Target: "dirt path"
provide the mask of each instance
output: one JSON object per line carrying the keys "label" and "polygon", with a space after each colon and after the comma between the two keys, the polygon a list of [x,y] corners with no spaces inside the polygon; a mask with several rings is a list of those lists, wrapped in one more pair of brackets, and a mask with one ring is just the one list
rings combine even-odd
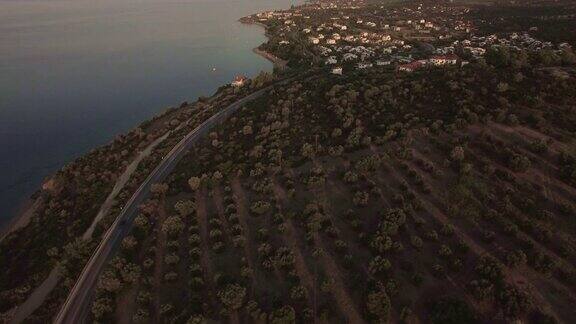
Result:
{"label": "dirt path", "polygon": [[207,210],[204,190],[199,190],[195,192],[196,210],[200,232],[201,240],[200,248],[201,247],[200,263],[207,288],[207,294],[214,310],[216,310],[217,302],[215,296],[215,289],[213,279],[213,273],[212,263],[210,259],[210,254],[211,249],[209,241],[208,218],[208,214]]}
{"label": "dirt path", "polygon": [[[233,194],[233,198],[235,201],[237,207],[239,222],[242,227],[243,233],[246,239],[246,243],[244,246],[244,252],[247,258],[247,262],[251,269],[256,270],[255,263],[255,259],[252,253],[253,249],[250,228],[247,220],[249,216],[249,213],[247,209],[247,199],[239,178],[234,178],[231,182],[231,186]],[[253,280],[256,284],[257,278],[253,275]]]}
{"label": "dirt path", "polygon": [[153,277],[153,285],[152,289],[154,293],[154,299],[152,303],[154,310],[153,318],[156,323],[160,323],[160,307],[161,303],[160,298],[161,293],[161,288],[163,284],[163,278],[164,260],[166,245],[166,233],[162,229],[163,223],[167,217],[165,206],[165,201],[163,198],[159,203],[157,212],[158,216],[157,225],[157,236]]}
{"label": "dirt path", "polygon": [[132,317],[135,305],[136,299],[135,301],[136,295],[139,289],[139,284],[131,287],[128,290],[123,292],[121,296],[120,295],[116,302],[116,307],[115,318],[118,324],[130,324],[133,322]]}
{"label": "dirt path", "polygon": [[364,323],[364,321],[357,309],[347,290],[347,288],[344,282],[343,276],[338,266],[328,251],[321,237],[317,233],[314,237],[315,245],[323,251],[320,256],[320,260],[326,271],[326,273],[330,274],[334,280],[334,285],[332,291],[335,299],[344,316],[346,317],[348,323]]}
{"label": "dirt path", "polygon": [[[88,228],[82,235],[82,240],[91,240],[94,231],[97,225],[104,216],[108,214],[119,192],[123,189],[130,178],[137,168],[140,162],[146,157],[150,155],[154,148],[168,137],[170,132],[167,133],[155,140],[139,153],[118,178],[113,188],[100,208],[97,214]],[[45,299],[55,287],[59,279],[58,271],[55,267],[39,287],[38,286],[22,304],[12,311],[14,314],[13,322],[17,323],[21,322],[35,311],[38,307],[44,303]],[[19,217],[17,221],[7,229],[0,240],[1,240],[7,235],[14,231],[24,227],[29,223],[38,205],[42,203],[40,197],[23,215]]]}
{"label": "dirt path", "polygon": [[17,309],[9,311],[13,313],[13,317],[11,318],[10,323],[21,323],[29,316],[39,307],[40,307],[49,294],[54,288],[57,284],[60,278],[60,268],[57,264],[52,270],[48,276],[32,293]]}
{"label": "dirt path", "polygon": [[[314,233],[314,243],[322,252],[320,256],[320,261],[325,270],[326,273],[331,275],[334,282],[332,293],[342,313],[346,318],[348,323],[365,323],[348,291],[348,289],[345,283],[345,279],[339,267],[331,255],[319,233]],[[323,206],[324,212],[329,214],[330,208],[324,186],[318,189],[314,190],[316,195]]]}
{"label": "dirt path", "polygon": [[141,161],[146,157],[150,155],[154,148],[169,136],[170,132],[167,132],[149,145],[135,157],[133,161],[127,166],[125,170],[118,178],[111,193],[107,197],[96,216],[89,227],[85,232],[82,237],[85,240],[90,240],[97,225],[103,217],[107,215],[111,208],[118,194],[125,186],[128,181],[136,170]]}
{"label": "dirt path", "polygon": [[212,196],[214,204],[216,208],[218,217],[222,223],[224,232],[228,241],[232,244],[232,238],[231,227],[226,217],[225,212],[224,201],[221,189],[219,185],[218,187],[214,188],[212,192],[213,192],[213,196]]}
{"label": "dirt path", "polygon": [[[316,275],[312,275],[307,265],[301,249],[302,249],[301,244],[298,243],[303,241],[299,236],[292,220],[288,218],[285,222],[286,230],[281,237],[285,245],[289,246],[294,255],[295,267],[298,276],[302,281],[312,299],[312,308],[314,312],[314,316],[316,321],[317,305],[317,281]],[[277,181],[277,179],[273,179],[273,190],[278,201],[284,206],[288,205],[288,198],[284,189]]]}

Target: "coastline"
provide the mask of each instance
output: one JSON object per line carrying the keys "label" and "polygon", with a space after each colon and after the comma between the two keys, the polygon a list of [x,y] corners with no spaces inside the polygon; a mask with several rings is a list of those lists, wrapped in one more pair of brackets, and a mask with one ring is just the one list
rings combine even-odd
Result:
{"label": "coastline", "polygon": [[42,197],[33,197],[36,195],[32,195],[23,202],[14,215],[9,221],[0,228],[0,242],[1,242],[12,233],[18,230],[27,226],[30,222],[35,212],[38,207],[42,202]]}
{"label": "coastline", "polygon": [[273,63],[274,67],[276,67],[282,70],[287,68],[287,64],[288,62],[284,60],[279,58],[268,52],[259,48],[260,47],[257,47],[253,49],[254,53],[261,56],[266,59]]}
{"label": "coastline", "polygon": [[[0,227],[0,242],[5,242],[6,238],[16,237],[22,234],[21,230],[34,223],[33,217],[37,216],[37,211],[42,208],[46,203],[46,198],[42,193],[51,189],[45,189],[46,178],[35,193],[25,198],[9,221]],[[17,306],[11,311],[16,311],[17,322],[25,319],[29,316],[45,302],[45,300],[57,285],[59,280],[59,267],[57,266],[52,269],[49,275],[42,283],[39,287],[34,288],[31,295],[27,297],[25,301]],[[272,63],[274,68],[282,70],[287,69],[287,61],[277,57],[271,53],[261,49],[262,43],[251,50],[256,54],[264,58]],[[259,23],[253,23],[264,28],[264,34],[268,39],[267,29],[266,25]],[[220,88],[218,88],[214,98],[219,97]],[[94,221],[98,222],[98,216],[97,214]],[[64,166],[71,162],[72,161],[64,162]],[[55,175],[51,174],[47,178],[49,179]],[[88,230],[91,236],[92,227]],[[106,201],[103,208],[106,208]]]}
{"label": "coastline", "polygon": [[[253,49],[253,52],[258,55],[273,63],[274,67],[283,70],[287,68],[288,61],[282,59],[262,49],[261,48],[262,44]],[[240,23],[248,25],[255,25],[260,27],[264,29],[265,35],[268,39],[268,32],[267,27],[265,24],[249,19],[249,15],[248,17],[243,17],[239,19]]]}
{"label": "coastline", "polygon": [[[27,226],[30,222],[37,208],[42,202],[41,196],[38,195],[39,191],[24,199],[21,205],[7,222],[0,227],[0,242],[1,242],[12,233]],[[282,70],[287,69],[287,61],[284,60],[266,51],[261,49],[261,44],[251,50],[256,54],[271,62],[275,68]],[[263,28],[265,33],[265,36],[268,37],[266,25],[256,21],[249,20],[247,16],[239,19],[242,24],[259,26]]]}

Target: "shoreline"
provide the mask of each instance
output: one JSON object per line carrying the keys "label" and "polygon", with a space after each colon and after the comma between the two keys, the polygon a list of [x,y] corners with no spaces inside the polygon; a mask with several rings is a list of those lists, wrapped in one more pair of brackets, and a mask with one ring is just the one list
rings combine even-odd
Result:
{"label": "shoreline", "polygon": [[[278,68],[282,70],[286,69],[288,61],[282,59],[266,51],[261,49],[262,44],[253,49],[253,52],[258,55],[273,63],[274,67]],[[243,17],[239,19],[239,22],[246,25],[253,25],[258,26],[264,29],[264,34],[267,39],[268,37],[268,27],[264,24],[257,21],[250,20],[248,15],[248,17]]]}
{"label": "shoreline", "polygon": [[[27,226],[30,222],[35,211],[42,202],[41,196],[39,195],[37,190],[37,192],[24,199],[21,205],[10,219],[10,220],[0,227],[0,242],[1,242],[12,233]],[[253,53],[260,56],[269,61],[273,64],[273,67],[282,70],[287,69],[287,61],[277,57],[274,55],[260,48],[262,44],[252,49]],[[248,25],[255,25],[264,28],[264,35],[268,38],[267,26],[264,24],[257,21],[253,21],[248,18],[249,17],[243,17],[238,20],[240,23]]]}
{"label": "shoreline", "polygon": [[0,228],[0,242],[1,242],[12,233],[18,230],[27,226],[30,222],[35,212],[38,207],[42,202],[42,197],[33,197],[36,195],[34,194],[27,198],[26,198],[10,220]]}
{"label": "shoreline", "polygon": [[287,68],[287,64],[288,62],[284,60],[279,58],[268,52],[259,48],[260,47],[257,47],[253,49],[254,53],[264,58],[273,63],[274,67],[276,67],[283,70]]}

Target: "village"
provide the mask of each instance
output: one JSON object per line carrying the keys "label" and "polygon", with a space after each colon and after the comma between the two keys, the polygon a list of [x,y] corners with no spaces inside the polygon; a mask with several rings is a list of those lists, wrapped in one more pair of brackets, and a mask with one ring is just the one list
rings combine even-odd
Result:
{"label": "village", "polygon": [[297,61],[303,66],[325,66],[332,74],[342,74],[346,71],[379,68],[393,69],[404,72],[412,72],[419,69],[434,67],[462,67],[471,62],[482,60],[487,51],[494,46],[505,46],[517,51],[524,50],[532,51],[547,50],[559,51],[571,45],[564,43],[556,46],[550,42],[540,41],[529,35],[536,27],[526,31],[503,34],[482,35],[477,29],[473,21],[468,19],[469,7],[459,5],[435,3],[429,4],[406,4],[396,7],[373,5],[367,4],[363,1],[348,1],[312,2],[289,10],[264,12],[243,18],[242,22],[255,23],[267,27],[269,39],[266,50],[288,61]]}

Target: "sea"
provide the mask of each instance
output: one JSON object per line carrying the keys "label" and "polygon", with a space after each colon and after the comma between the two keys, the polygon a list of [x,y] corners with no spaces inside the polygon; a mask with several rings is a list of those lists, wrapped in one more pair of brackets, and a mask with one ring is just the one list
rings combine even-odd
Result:
{"label": "sea", "polygon": [[262,71],[272,71],[272,64],[251,50],[266,40],[262,27],[238,23],[240,17],[265,10],[284,9],[302,2],[294,0],[0,0],[0,227],[6,225],[23,207],[45,178],[69,162],[96,147],[108,143],[117,135],[127,131],[171,106],[213,94],[217,88],[229,82],[238,74],[253,76]]}

